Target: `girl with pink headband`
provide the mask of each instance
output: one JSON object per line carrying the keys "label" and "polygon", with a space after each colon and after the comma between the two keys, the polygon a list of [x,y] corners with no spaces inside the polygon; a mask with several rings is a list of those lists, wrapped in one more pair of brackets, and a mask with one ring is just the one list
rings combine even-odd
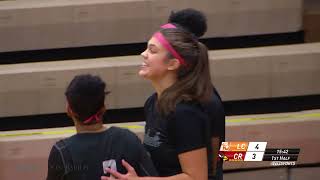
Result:
{"label": "girl with pink headband", "polygon": [[[217,154],[219,146],[224,139],[224,126],[225,116],[221,100],[211,81],[208,55],[208,51],[205,45],[198,41],[199,35],[204,34],[205,28],[193,34],[192,28],[187,28],[175,22],[163,25],[160,30],[153,34],[148,43],[146,50],[141,54],[143,58],[139,72],[140,76],[150,81],[156,92],[147,99],[144,107],[146,121],[144,141],[145,148],[149,152],[160,177],[138,177],[134,168],[123,159],[122,164],[127,170],[127,174],[123,174],[110,169],[106,169],[109,173],[118,179],[129,180],[133,179],[150,180],[203,180],[222,179],[222,164],[217,158]],[[203,16],[199,21],[205,19],[204,15],[197,11],[188,9],[187,12],[197,13]],[[107,177],[101,177],[102,180],[107,180],[113,178]],[[178,19],[183,19],[180,14]],[[176,15],[172,13],[171,17]]]}

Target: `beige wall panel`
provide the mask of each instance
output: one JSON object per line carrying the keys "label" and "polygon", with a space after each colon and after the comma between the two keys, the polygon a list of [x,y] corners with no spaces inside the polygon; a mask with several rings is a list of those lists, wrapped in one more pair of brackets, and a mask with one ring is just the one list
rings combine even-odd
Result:
{"label": "beige wall panel", "polygon": [[[11,10],[4,11],[0,10],[0,18],[1,14],[5,17],[6,23],[2,22],[2,27],[0,31],[0,37],[7,43],[0,45],[0,52],[4,47],[9,51],[35,49],[41,49],[56,48],[67,47],[71,46],[74,29],[72,24],[73,18],[72,11],[71,7],[53,7],[49,8],[48,7],[44,8],[35,8],[31,9],[25,8],[26,9],[19,8]],[[8,13],[10,15],[5,15]],[[0,25],[1,28],[1,22]]]}
{"label": "beige wall panel", "polygon": [[[226,23],[226,29],[234,29],[231,31],[227,31],[222,29],[226,34],[226,36],[238,36],[247,35],[266,34],[284,32],[292,32],[297,31],[301,29],[302,19],[301,13],[302,9],[302,0],[286,1],[279,1],[275,0],[263,1],[248,0],[244,1],[239,0],[235,1],[227,1],[225,7],[226,7],[225,11],[229,13],[225,13]],[[214,27],[218,25],[217,24],[212,26]]]}
{"label": "beige wall panel", "polygon": [[0,31],[0,38],[5,40],[9,44],[4,44],[0,46],[0,52],[11,51],[41,49],[59,48],[113,44],[122,44],[138,42],[145,42],[147,37],[151,35],[150,1],[144,0],[134,0],[119,1],[98,0],[94,1],[50,1],[38,2],[34,1],[27,3],[15,2],[15,1],[8,3],[4,2],[0,2],[0,27],[6,28]]}
{"label": "beige wall panel", "polygon": [[125,44],[130,43],[145,42],[151,34],[151,18],[150,20],[151,5],[149,1],[144,1],[138,0],[140,1],[115,2],[111,3],[112,2],[96,5],[96,4],[84,6],[79,6],[74,8],[74,42],[73,46],[103,45],[110,44]]}
{"label": "beige wall panel", "polygon": [[4,180],[15,179],[19,178],[39,180],[45,178],[47,174],[47,160],[43,159],[47,159],[52,145],[57,139],[45,139],[35,140],[29,139],[31,140],[17,141],[10,142],[4,143],[2,141],[0,151],[2,153],[1,157],[0,172],[0,178]]}
{"label": "beige wall panel", "polygon": [[[290,56],[283,56],[276,59],[272,59],[272,95],[273,97],[294,96],[319,94],[320,90],[320,84],[316,83],[320,76],[320,51],[318,53],[302,54],[294,54]],[[319,50],[320,50],[320,46],[318,46]]]}
{"label": "beige wall panel", "polygon": [[209,52],[210,60],[211,76],[213,77],[213,81],[225,101],[231,100],[252,99],[270,97],[277,97],[294,96],[320,94],[320,86],[316,82],[317,78],[320,74],[320,43],[309,43],[307,44],[303,44],[280,46],[276,46],[253,48],[234,49],[211,51]]}
{"label": "beige wall panel", "polygon": [[301,30],[302,26],[302,0],[263,0],[259,1],[251,0],[203,0],[199,1],[189,0],[97,0],[86,1],[84,0],[72,1],[64,0],[56,1],[42,0],[44,1],[32,1],[28,2],[20,1],[0,2],[0,38],[8,43],[0,45],[0,52],[71,47],[116,44],[125,44],[130,43],[145,42],[155,30],[157,30],[161,24],[165,23],[171,11],[191,7],[201,10],[207,15],[209,28],[205,37],[222,37],[289,32],[295,32]]}
{"label": "beige wall panel", "polygon": [[320,167],[308,167],[304,168],[298,168],[290,169],[290,180],[311,180],[320,179],[320,173],[319,175],[320,169]]}
{"label": "beige wall panel", "polygon": [[271,180],[269,179],[276,180],[287,180],[288,178],[287,168],[276,168],[274,169],[270,169],[256,170],[241,172],[228,173],[224,173],[224,179],[227,180],[243,179],[250,180],[258,180],[256,179],[263,180]]}
{"label": "beige wall panel", "polygon": [[214,59],[211,63],[211,71],[213,79],[212,81],[219,91],[224,101],[235,100],[249,99],[264,98],[270,97],[271,92],[270,91],[271,84],[270,79],[270,62],[267,58],[263,57],[256,58],[254,57],[248,57],[244,58],[224,59]]}

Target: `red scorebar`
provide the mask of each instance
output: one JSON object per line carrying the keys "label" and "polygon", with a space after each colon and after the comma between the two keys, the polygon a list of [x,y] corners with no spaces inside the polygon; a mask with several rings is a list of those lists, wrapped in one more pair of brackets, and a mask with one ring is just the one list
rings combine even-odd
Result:
{"label": "red scorebar", "polygon": [[246,153],[247,152],[239,151],[221,151],[220,150],[219,155],[224,161],[244,161]]}

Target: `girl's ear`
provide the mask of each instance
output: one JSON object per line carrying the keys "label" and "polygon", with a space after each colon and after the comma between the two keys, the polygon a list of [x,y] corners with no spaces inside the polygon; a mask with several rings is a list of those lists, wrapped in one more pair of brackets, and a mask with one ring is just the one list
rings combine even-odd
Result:
{"label": "girl's ear", "polygon": [[74,114],[71,108],[70,107],[69,103],[67,101],[66,106],[66,111],[68,116],[72,118],[73,116],[74,118]]}
{"label": "girl's ear", "polygon": [[180,66],[181,65],[179,61],[176,59],[170,59],[168,62],[168,68],[166,69],[171,70],[177,70]]}

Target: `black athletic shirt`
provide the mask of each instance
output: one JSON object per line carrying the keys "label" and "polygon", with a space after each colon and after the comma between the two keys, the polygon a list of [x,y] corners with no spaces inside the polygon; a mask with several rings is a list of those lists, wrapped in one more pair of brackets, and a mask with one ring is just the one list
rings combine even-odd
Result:
{"label": "black athletic shirt", "polygon": [[[203,105],[195,102],[182,102],[177,105],[174,113],[165,118],[161,118],[158,113],[156,107],[157,95],[155,94],[148,98],[145,104],[145,113],[146,121],[144,143],[145,148],[149,151],[154,164],[160,176],[170,176],[178,174],[182,172],[178,157],[179,154],[197,149],[211,146],[211,143],[207,140],[211,137],[218,137],[220,141],[219,144],[224,141],[225,135],[225,115],[223,105],[219,95],[214,89],[214,93],[212,99],[209,103]],[[222,179],[222,160],[218,161],[217,171],[216,175],[213,175],[211,166],[212,162],[208,160],[208,179]]]}
{"label": "black athletic shirt", "polygon": [[[156,176],[157,174],[152,162],[139,139],[135,134],[128,130],[115,127],[112,127],[100,133],[87,133],[77,134],[64,140],[65,144],[62,148],[57,146],[57,142],[52,148],[48,160],[48,171],[47,180],[58,180],[62,179],[67,180],[71,179],[78,180],[100,180],[101,175],[104,175],[103,170],[102,162],[108,160],[114,160],[116,163],[117,171],[121,173],[126,173],[125,169],[122,165],[121,160],[123,159],[130,163],[135,169],[138,175],[143,176]],[[67,150],[67,157],[62,158],[61,151]],[[67,169],[69,173],[65,173]],[[58,148],[61,149],[59,152]]]}

